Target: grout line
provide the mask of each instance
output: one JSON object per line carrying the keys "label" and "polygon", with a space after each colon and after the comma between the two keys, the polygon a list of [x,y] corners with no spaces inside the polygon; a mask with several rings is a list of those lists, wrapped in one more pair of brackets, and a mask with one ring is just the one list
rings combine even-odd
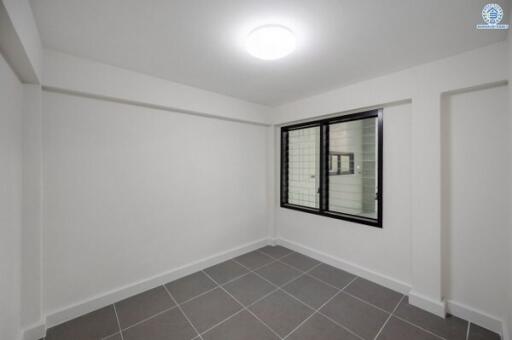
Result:
{"label": "grout line", "polygon": [[[249,307],[266,297],[280,290],[286,294],[314,310],[315,309],[281,288],[305,275],[340,291],[335,294],[344,293],[358,300],[379,310],[395,317],[440,339],[446,340],[445,338],[424,328],[398,316],[394,313],[398,308],[401,302],[407,295],[399,293],[403,296],[402,297],[395,307],[394,311],[391,313],[365,300],[351,294],[345,290],[349,286],[359,278],[358,276],[348,272],[346,272],[355,277],[352,280],[342,288],[337,287],[325,281],[310,274],[315,268],[325,263],[318,261],[319,263],[305,271],[281,261],[284,257],[291,256],[294,252],[293,251],[285,255],[274,259],[275,260],[254,270],[256,270],[274,263],[278,262],[292,269],[302,272],[300,275],[280,285],[278,285],[270,281],[255,271],[250,271],[252,272],[264,280],[277,288],[251,304]],[[348,331],[352,334],[361,339],[364,339],[353,331],[322,312],[318,311],[317,313],[328,319],[332,322]],[[250,269],[237,261],[233,259],[231,259],[249,270]],[[270,256],[258,250],[257,251],[265,255]]]}
{"label": "grout line", "polygon": [[[237,302],[243,309],[244,310],[248,312],[259,321],[266,327],[275,335],[280,339],[282,339],[282,337],[276,332],[266,323],[262,320],[255,314],[245,306],[235,297],[230,293],[223,287],[220,285],[218,286],[227,294]],[[215,281],[214,279],[210,277],[211,279]],[[207,273],[204,274],[208,275]]]}
{"label": "grout line", "polygon": [[[357,333],[346,326],[340,323],[323,313],[320,309],[324,307],[324,305],[323,305],[317,309],[311,306],[307,303],[303,301],[281,288],[279,288],[279,289],[292,298],[307,306],[309,308],[314,310],[315,312],[312,314],[318,314],[323,316],[340,327],[346,330],[350,333],[359,338],[360,339],[365,340],[361,336],[357,334]],[[338,288],[337,287],[338,291],[334,296],[330,298],[328,302],[329,302],[337,296],[342,293],[344,289],[354,281],[358,278],[356,277],[355,277],[346,285],[342,288]],[[288,336],[290,335],[289,333]]]}
{"label": "grout line", "polygon": [[[396,318],[424,331],[439,338],[446,340],[445,338],[414,323],[399,316],[395,314],[394,314],[400,305],[401,301],[407,296],[403,293],[400,301],[396,306],[394,310],[390,314]],[[343,293],[352,297],[356,299],[381,311],[389,314],[390,313],[386,310],[381,308],[382,307],[377,306],[372,303],[365,300],[346,291],[345,288],[347,288],[350,284],[344,287],[343,289]]]}
{"label": "grout line", "polygon": [[[246,275],[254,272],[261,269],[271,265],[279,261],[275,260],[260,266],[253,268],[255,269],[250,269],[252,268],[246,266],[240,262],[236,261],[238,260],[233,259],[232,261],[240,265],[245,268],[248,272]],[[223,283],[219,285],[225,285],[230,282],[235,280],[231,280]]]}
{"label": "grout line", "polygon": [[121,330],[122,331],[124,331],[139,325],[156,317],[167,312],[176,308],[177,308],[177,305],[171,307],[161,311],[144,319],[137,322],[133,324],[128,326]]}
{"label": "grout line", "polygon": [[[273,259],[273,261],[260,266],[253,269],[252,270],[237,261],[233,259],[231,259],[227,261],[232,261],[242,266],[248,270],[249,271],[241,275],[231,279],[221,284],[219,284],[214,280],[210,278],[210,274],[208,276],[204,270],[202,270],[198,272],[203,272],[216,286],[201,293],[179,303],[181,305],[185,304],[198,298],[209,293],[217,288],[221,285],[226,285],[230,283],[238,280],[254,272],[255,271],[267,266],[278,261]],[[167,285],[166,283],[164,286]]]}
{"label": "grout line", "polygon": [[[333,288],[337,290],[341,290],[345,292],[346,292],[345,289],[351,284],[358,279],[361,279],[358,276],[348,272],[347,273],[353,276],[354,276],[354,278],[350,280],[350,282],[342,288],[340,288],[319,278],[315,276],[310,274],[311,271],[317,267],[326,263],[323,263],[319,261],[320,263],[305,271],[306,276],[307,276]],[[286,263],[279,261],[277,261],[293,269],[297,269],[296,268]],[[388,313],[390,312],[385,311]]]}
{"label": "grout line", "polygon": [[[123,333],[120,331],[109,335],[105,337],[103,337],[99,340],[107,340],[113,338],[115,336],[120,335]],[[45,338],[41,339],[43,340],[47,339]]]}
{"label": "grout line", "polygon": [[[280,287],[274,283],[268,280],[255,271],[261,268],[272,264],[273,263],[277,262],[277,259],[269,263],[256,268],[253,270],[233,259],[231,260],[235,262],[247,269],[249,273],[253,273],[276,288],[254,301],[247,306],[245,306],[239,302],[239,301],[220,285],[208,274],[204,270],[203,273],[208,277],[236,301],[240,304],[243,308],[227,318],[212,326],[200,334],[204,334],[242,312],[242,311],[246,310],[254,316],[258,320],[264,325],[268,328],[281,339],[281,337],[271,328],[251,311],[248,308],[252,306],[261,301],[272,294],[280,290]],[[295,277],[284,283],[281,285],[283,286],[305,275],[307,272],[302,272],[299,276]],[[321,264],[321,262],[308,270],[308,272]],[[282,256],[284,257],[289,255],[294,252],[290,252],[289,254]],[[227,282],[222,285],[228,284]],[[263,254],[267,256],[269,255]]]}
{"label": "grout line", "polygon": [[[329,286],[333,288],[338,289],[344,290],[349,286],[347,285],[342,288],[340,288],[330,283],[312,275],[308,273],[307,275],[312,278]],[[352,275],[355,277],[352,280],[351,278],[350,284],[358,279],[359,277],[355,275],[351,274]]]}
{"label": "grout line", "polygon": [[[309,269],[305,272],[307,276],[325,284],[333,288],[338,290],[340,289],[346,292],[345,289],[351,284],[358,279],[360,279],[361,278],[356,275],[345,271],[347,273],[353,276],[354,276],[354,278],[350,280],[350,282],[342,288],[340,288],[319,278],[315,276],[310,274],[311,271],[317,267],[325,263],[318,261],[321,262],[313,267],[313,268]],[[296,268],[286,263],[279,261],[277,261],[293,269],[297,269]]]}
{"label": "grout line", "polygon": [[[244,276],[251,273],[252,272],[254,272],[263,268],[271,265],[279,261],[276,259],[270,258],[272,261],[256,267],[252,269],[250,268],[233,258],[231,261],[236,263],[245,268],[248,272],[241,276]],[[218,285],[224,285],[239,278],[239,277],[230,280]],[[211,279],[215,282],[215,280]]]}
{"label": "grout line", "polygon": [[260,277],[260,278],[273,285],[278,288],[275,290],[280,290],[282,286],[283,287],[289,284],[290,283],[295,281],[302,277],[307,275],[307,273],[315,268],[321,264],[317,264],[304,273],[304,271],[302,272],[297,276],[285,282],[280,285],[274,283],[266,278],[260,274],[256,272],[253,274],[255,274]]}
{"label": "grout line", "polygon": [[359,335],[354,331],[346,326],[335,320],[321,311],[318,311],[318,314],[324,317],[335,324],[344,329],[353,335],[362,340],[367,340],[365,339]]}
{"label": "grout line", "polygon": [[470,324],[471,324],[468,320],[468,323],[466,333],[466,340],[470,339],[469,338],[470,328]]}
{"label": "grout line", "polygon": [[185,304],[211,292],[217,288],[217,286],[214,287],[203,292],[193,297],[189,298],[188,299],[183,301],[178,304],[182,305]]}
{"label": "grout line", "polygon": [[[216,285],[214,288],[210,289],[184,301],[179,304],[168,290],[165,283],[162,285],[175,304],[175,306],[168,308],[148,317],[126,327],[122,329],[118,319],[118,324],[119,332],[114,333],[102,338],[101,340],[105,340],[119,334],[123,337],[122,332],[131,328],[139,325],[154,318],[175,308],[179,308],[182,305],[205,295],[221,286],[214,280],[210,278]],[[233,261],[247,269],[248,272],[224,282],[222,286],[237,280],[251,273],[257,274],[255,271],[272,264],[278,262],[278,260],[294,253],[295,252],[291,251],[285,255],[275,258],[257,249],[252,252],[257,252],[272,260],[269,262],[253,269],[251,269],[240,263],[233,258],[225,261]],[[250,304],[248,307],[260,301],[278,290],[277,288],[276,288]],[[196,330],[197,334],[199,334],[193,339],[202,338],[198,331]],[[274,287],[278,287],[273,283],[265,279],[265,281],[271,283]],[[190,321],[183,311],[182,312],[190,323]],[[204,270],[199,271],[202,272],[209,277]],[[238,314],[238,312],[228,318]],[[221,321],[221,323],[227,320],[228,319]],[[115,313],[117,318],[117,312]],[[114,304],[113,303],[115,309],[115,302]],[[194,329],[196,328],[192,325]],[[245,255],[243,254],[239,256]]]}
{"label": "grout line", "polygon": [[[260,250],[262,248],[258,249],[257,249],[252,252],[255,252],[260,253],[258,254],[263,255],[268,258],[273,260],[277,260],[275,258],[265,253]],[[251,253],[250,251],[249,253],[243,254],[239,256],[236,257],[238,257],[246,255]]]}
{"label": "grout line", "polygon": [[[295,253],[292,251],[282,256],[276,258],[258,250],[255,251],[273,260],[273,261],[251,269],[233,258],[226,261],[232,261],[244,267],[248,272],[220,284],[207,273],[203,270],[201,271],[217,285],[217,286],[180,303],[177,302],[165,285],[162,285],[167,292],[177,305],[167,309],[127,327],[123,331],[140,324],[177,307],[180,309],[197,334],[192,340],[200,339],[203,340],[202,336],[216,327],[246,310],[281,339],[285,339],[293,333],[286,334],[285,338],[280,337],[277,333],[258,317],[253,312],[247,309],[279,290],[313,310],[313,312],[302,324],[315,315],[318,314],[326,318],[335,324],[341,327],[360,339],[364,339],[353,331],[330,317],[289,293],[281,288],[304,276],[307,276],[338,290],[338,291],[329,301],[333,299],[341,293],[349,295],[363,302],[384,312],[389,313],[389,312],[345,291],[347,287],[360,277],[350,273],[354,278],[347,284],[343,288],[339,288],[310,274],[310,272],[324,263],[320,261],[315,265],[305,271],[290,265],[280,260]],[[182,309],[180,305],[190,302],[218,288],[222,289],[238,303],[243,307],[240,310],[214,325],[201,333],[197,330]],[[223,286],[235,281],[252,273],[254,274],[274,287],[274,289],[246,306],[242,304],[231,294],[226,290]],[[276,263],[280,263],[301,273],[297,276],[285,282],[280,285],[276,284],[264,277],[256,271],[260,269]],[[442,339],[446,339],[411,322],[391,313],[395,317],[430,334]],[[404,294],[394,310],[396,310],[405,296]],[[118,333],[107,336],[110,337]]]}
{"label": "grout line", "polygon": [[[304,276],[309,276],[308,273],[312,271],[317,267],[324,263],[320,262],[306,271],[304,271],[298,276],[286,282],[279,286],[268,280],[264,277],[258,273],[254,273],[264,280],[277,287],[278,288],[269,294],[269,295],[275,292],[280,290],[294,299],[305,305],[310,309],[315,310],[313,307],[297,298],[281,288],[294,281]],[[328,316],[319,311],[318,310],[318,314],[319,314],[325,317],[334,323],[360,339],[365,340],[356,333],[350,329],[334,320]],[[335,287],[331,285],[329,285],[333,287],[339,291],[335,294],[335,296],[341,292],[359,277],[353,276],[355,277],[342,288]],[[294,268],[284,263],[287,267]],[[311,316],[315,314],[314,312]]]}
{"label": "grout line", "polygon": [[194,325],[184,311],[181,306],[175,299],[171,293],[165,286],[166,285],[162,285],[165,290],[168,294],[169,296],[174,302],[188,322],[192,328],[193,328],[197,335],[195,338],[197,338],[198,335],[199,337],[199,339],[203,340],[200,333],[198,331]]}
{"label": "grout line", "polygon": [[[298,270],[302,272],[306,271],[310,271],[310,269],[306,270],[304,270],[295,266],[287,263],[281,260],[285,258],[286,257],[290,256],[294,253],[292,253],[278,259],[277,261],[284,265],[285,265],[293,269]],[[295,253],[310,259],[312,259],[315,263],[316,261],[315,267],[323,263],[317,260],[302,254],[298,253]]]}
{"label": "grout line", "polygon": [[267,256],[272,258],[276,261],[288,256],[294,253],[294,251],[290,251],[290,252],[284,255],[277,257],[275,257],[271,255],[265,253],[259,249],[256,250],[256,251]]}
{"label": "grout line", "polygon": [[[204,334],[208,332],[219,325],[227,321],[240,313],[244,311],[244,310],[242,307],[240,310],[231,315],[225,319],[208,328],[208,329],[202,332],[201,334]],[[259,302],[280,289],[276,288],[275,289],[267,293],[250,304],[246,306],[248,308]],[[219,286],[215,288],[220,288],[220,286]]]}
{"label": "grout line", "polygon": [[[279,287],[277,286],[273,283],[265,279],[264,280],[270,283],[275,288],[271,291],[267,293],[251,303],[246,307],[248,308],[257,303],[279,290]],[[219,325],[223,323],[242,312],[244,310],[243,308],[231,315],[225,319],[208,328],[208,329],[202,332],[201,334],[204,334]],[[220,288],[220,286],[216,286],[214,289]],[[255,273],[253,274],[255,274],[259,276],[259,274]]]}
{"label": "grout line", "polygon": [[384,322],[382,326],[374,338],[376,340],[383,330],[384,328],[387,324],[402,301],[405,297],[405,295],[403,295],[400,299],[399,301],[392,311],[389,315],[385,322]]}
{"label": "grout line", "polygon": [[392,316],[406,323],[432,335],[436,337],[445,340],[449,340],[444,337],[441,336],[410,321],[396,314],[396,312],[398,309],[398,308],[403,301],[404,298],[405,300],[406,295],[405,294],[403,298],[402,300],[397,306],[391,314],[392,314]]}
{"label": "grout line", "polygon": [[[343,293],[366,304],[371,306],[381,311],[387,313],[385,314],[389,314],[392,313],[388,311],[365,300],[350,293],[346,291],[343,291]],[[402,295],[402,297],[401,300],[403,297]]]}
{"label": "grout line", "polygon": [[447,339],[435,333],[420,326],[410,321],[399,316],[395,314],[393,314],[394,317],[406,323],[432,335],[438,338],[445,340],[447,340]]}
{"label": "grout line", "polygon": [[121,328],[120,321],[118,316],[117,309],[115,305],[115,302],[113,305],[116,318],[119,330],[120,336],[121,336],[121,340],[124,340],[123,334]]}
{"label": "grout line", "polygon": [[304,320],[296,327],[283,338],[284,339],[286,339],[292,334],[305,323],[315,315],[317,315],[322,308],[330,302],[343,291],[341,289],[337,289],[339,290],[330,298],[318,307],[319,308],[314,309],[314,312],[308,317]]}
{"label": "grout line", "polygon": [[[326,285],[336,289],[339,290],[339,289],[343,290],[349,286],[347,285],[342,288],[340,288],[323,280],[312,275],[308,273],[307,276],[316,280]],[[351,279],[350,283],[351,283],[357,280],[359,277],[356,276],[352,274],[351,275],[355,276],[355,278]]]}
{"label": "grout line", "polygon": [[244,311],[244,308],[242,308],[240,309],[231,315],[224,319],[216,323],[208,328],[198,335],[195,339],[205,334],[224,323],[233,318]]}
{"label": "grout line", "polygon": [[[309,269],[305,271],[294,267],[280,260],[295,253],[301,254],[293,251],[279,257],[274,257],[263,252],[258,249],[253,251],[255,251],[273,260],[273,261],[252,269],[235,260],[235,257],[226,261],[232,261],[244,267],[248,272],[225,282],[222,285],[217,282],[208,274],[204,270],[200,270],[217,285],[217,286],[180,303],[176,301],[166,286],[166,284],[162,285],[176,305],[153,315],[123,329],[122,330],[118,319],[118,326],[120,329],[120,335],[124,331],[138,325],[175,308],[179,308],[185,317],[197,334],[192,340],[203,340],[202,335],[237,315],[246,310],[281,339],[284,339],[291,335],[298,327],[316,314],[323,316],[335,324],[341,327],[360,339],[364,339],[356,333],[342,324],[320,311],[327,302],[317,309],[316,309],[284,290],[283,287],[296,280],[304,276],[307,276],[325,284],[338,290],[336,294],[327,301],[329,302],[337,296],[342,293],[346,294],[362,302],[389,314],[389,312],[371,303],[349,293],[344,290],[360,277],[348,272],[346,272],[355,277],[341,289],[310,274],[313,270],[324,263],[320,261]],[[248,309],[249,308],[277,291],[281,291],[315,311],[298,326],[283,338],[281,337],[265,323],[261,320]],[[181,305],[190,302],[218,288],[221,289],[229,295],[238,303],[242,306],[242,309],[216,324],[201,333],[197,330],[181,307]],[[257,276],[273,286],[274,289],[246,306],[242,304],[223,287],[224,286],[245,276],[253,272]],[[289,280],[280,285],[271,282],[256,271],[264,267],[272,265],[277,262],[300,272],[300,275]],[[406,295],[402,294],[402,298],[392,312],[377,335],[378,336],[392,315],[400,320],[426,332],[440,339],[446,340],[446,338],[440,336],[395,314],[396,311]],[[101,339],[107,339],[119,333],[115,333]],[[467,337],[469,334],[470,322],[468,321]]]}
{"label": "grout line", "polygon": [[[188,299],[178,304],[174,298],[171,298],[175,304],[175,305],[169,308],[163,310],[146,318],[139,321],[124,328],[119,327],[121,332],[125,330],[129,329],[142,323],[150,320],[158,316],[175,308],[178,308],[178,305],[182,305],[194,300],[204,295],[205,295],[218,288],[217,282],[213,281],[216,285],[216,286],[191,298]],[[225,284],[235,281],[250,273],[250,272],[227,281]],[[109,335],[102,339],[106,339],[118,334],[116,333]],[[165,283],[163,287],[169,295],[170,293],[167,288]]]}
{"label": "grout line", "polygon": [[[321,282],[326,283],[321,280],[314,277],[315,276],[307,275],[317,267],[324,263],[320,262],[306,271],[302,271],[302,274],[286,282],[279,286],[268,280],[256,272],[254,273],[258,276],[269,283],[277,287],[277,289],[273,291],[268,294],[269,295],[277,291],[281,291],[305,305],[311,309],[316,310],[308,304],[292,295],[283,289],[281,288],[292,282],[304,276],[308,276],[316,279]],[[344,325],[331,318],[320,311],[316,312],[323,316],[340,327],[346,330],[361,340],[366,340],[360,336],[352,330],[348,328]],[[347,283],[344,287],[340,288],[334,286],[329,284],[328,285],[338,290],[338,293],[335,294],[335,296],[342,292],[346,288],[359,277],[354,275],[354,278]],[[280,261],[275,261],[281,263],[295,270],[295,268],[287,264]],[[311,316],[315,314],[314,312]]]}

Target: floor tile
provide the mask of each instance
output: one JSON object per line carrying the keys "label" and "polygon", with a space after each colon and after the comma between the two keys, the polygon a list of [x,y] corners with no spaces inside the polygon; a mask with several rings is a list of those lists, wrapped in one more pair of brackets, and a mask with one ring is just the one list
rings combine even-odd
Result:
{"label": "floor tile", "polygon": [[72,320],[64,323],[55,327],[50,328],[47,333],[46,340],[67,340],[71,339],[76,340],[94,340],[114,334],[119,331],[116,317],[113,305],[111,305],[106,307]]}
{"label": "floor tile", "polygon": [[279,339],[273,332],[266,327],[252,315],[246,311],[243,311],[220,325],[214,328],[202,336],[204,340],[275,340]]}
{"label": "floor tile", "polygon": [[399,302],[403,295],[397,292],[372,282],[361,278],[358,278],[350,284],[345,290],[345,291],[389,312],[392,312]]}
{"label": "floor tile", "polygon": [[188,302],[182,305],[184,312],[199,331],[201,333],[230,316],[241,309],[243,307],[220,288],[217,288],[212,291]]}
{"label": "floor tile", "polygon": [[380,334],[377,338],[377,340],[438,340],[442,340],[442,339],[408,323],[398,319],[394,317],[392,317],[385,326]]}
{"label": "floor tile", "polygon": [[149,339],[154,340],[190,340],[197,334],[190,325],[178,307],[139,324],[129,328],[123,332],[123,336],[124,340],[145,340]]}
{"label": "floor tile", "polygon": [[233,261],[229,260],[229,261],[224,262],[206,269],[205,268],[205,272],[213,278],[217,283],[222,284],[226,282],[242,275],[248,272],[243,266]]}
{"label": "floor tile", "polygon": [[472,323],[470,325],[468,340],[499,340],[501,339],[500,335]]}
{"label": "floor tile", "polygon": [[301,272],[288,266],[278,262],[275,262],[256,271],[259,274],[264,277],[268,280],[277,285],[282,285],[301,275]]}
{"label": "floor tile", "polygon": [[347,272],[325,264],[322,264],[314,269],[309,273],[310,275],[318,278],[321,280],[341,289],[343,288],[355,278],[356,276]]}
{"label": "floor tile", "polygon": [[461,319],[453,316],[448,316],[444,319],[421,309],[411,305],[410,305],[405,298],[400,304],[395,313],[395,315],[423,328],[439,336],[452,340],[465,340],[467,331],[467,321]]}
{"label": "floor tile", "polygon": [[240,256],[234,259],[237,262],[252,270],[267,264],[275,260],[273,258],[258,251],[254,251]]}
{"label": "floor tile", "polygon": [[[337,340],[374,339],[378,333],[377,340],[484,340],[501,340],[499,335],[474,324],[470,325],[467,339],[468,321],[452,316],[444,319],[409,304],[402,294],[320,262],[280,246],[268,246],[188,276],[124,300],[109,306],[49,329],[45,340],[143,340],[182,340],[199,339],[194,326],[202,333],[204,340],[273,340],[279,338],[274,332],[290,340]],[[181,305],[185,314],[176,307],[166,288]],[[117,322],[116,309],[123,332],[121,337]],[[401,300],[393,316],[385,323],[390,313]],[[238,302],[248,307],[257,317],[244,310]],[[311,316],[317,307],[322,311]],[[287,293],[281,290],[274,291],[278,285]],[[217,288],[217,282],[223,286]],[[258,269],[255,273],[248,271]],[[340,288],[345,290],[338,294]]]}
{"label": "floor tile", "polygon": [[303,276],[283,287],[283,289],[290,293],[313,308],[318,308],[330,298],[334,296],[339,290],[331,286],[329,286],[312,277],[308,276]]}
{"label": "floor tile", "polygon": [[175,304],[169,296],[163,286],[160,286],[129,298],[121,301],[115,304],[121,327],[123,329],[138,322],[174,306]]}
{"label": "floor tile", "polygon": [[260,251],[276,259],[284,256],[291,253],[292,252],[291,250],[281,246],[268,246],[258,249],[258,251]]}
{"label": "floor tile", "polygon": [[255,274],[251,273],[238,279],[228,283],[223,287],[241,303],[246,306],[252,303],[266,294],[270,292],[275,289],[275,287]]}
{"label": "floor tile", "polygon": [[344,293],[337,295],[337,296],[321,309],[321,312],[325,314],[337,322],[343,325],[365,339],[373,339],[389,316],[389,314]]}
{"label": "floor tile", "polygon": [[332,322],[320,314],[316,314],[308,320],[290,335],[287,339],[290,340],[358,340],[360,339],[348,331]]}
{"label": "floor tile", "polygon": [[295,328],[310,315],[313,313],[313,310],[289,296],[285,293],[281,291],[277,291],[249,308],[254,312],[259,318],[281,336],[285,336]]}
{"label": "floor tile", "polygon": [[[122,340],[121,334],[119,333],[117,333],[117,334],[100,339],[102,340]],[[42,338],[41,340],[43,340]]]}
{"label": "floor tile", "polygon": [[289,255],[284,257],[279,261],[281,261],[298,269],[302,271],[306,271],[310,269],[316,265],[320,263],[320,262],[316,260],[298,253],[293,253]]}
{"label": "floor tile", "polygon": [[207,275],[202,272],[197,272],[177,280],[169,283],[165,285],[166,287],[171,293],[178,303],[181,303],[189,299],[216,287],[216,285]]}

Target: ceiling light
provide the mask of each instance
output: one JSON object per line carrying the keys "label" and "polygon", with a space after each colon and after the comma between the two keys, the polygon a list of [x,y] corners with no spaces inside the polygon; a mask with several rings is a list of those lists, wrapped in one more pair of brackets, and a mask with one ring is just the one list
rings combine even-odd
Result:
{"label": "ceiling light", "polygon": [[291,30],[281,25],[265,25],[257,28],[250,32],[246,41],[246,49],[254,57],[265,60],[275,60],[284,57],[294,51],[296,47],[296,38]]}

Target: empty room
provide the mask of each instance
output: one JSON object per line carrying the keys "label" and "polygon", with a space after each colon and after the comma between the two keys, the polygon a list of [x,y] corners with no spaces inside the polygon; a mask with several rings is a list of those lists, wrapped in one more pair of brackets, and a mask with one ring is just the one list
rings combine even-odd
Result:
{"label": "empty room", "polygon": [[511,0],[111,0],[0,0],[0,340],[512,340],[512,4]]}

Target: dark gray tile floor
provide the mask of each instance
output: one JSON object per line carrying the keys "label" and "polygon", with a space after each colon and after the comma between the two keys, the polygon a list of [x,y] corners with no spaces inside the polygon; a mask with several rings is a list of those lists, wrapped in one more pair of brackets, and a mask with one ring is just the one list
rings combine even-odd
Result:
{"label": "dark gray tile floor", "polygon": [[399,293],[280,246],[268,246],[129,298],[47,330],[46,340],[283,340],[485,340],[500,340],[499,335],[456,317],[441,318],[408,304],[406,297]]}

